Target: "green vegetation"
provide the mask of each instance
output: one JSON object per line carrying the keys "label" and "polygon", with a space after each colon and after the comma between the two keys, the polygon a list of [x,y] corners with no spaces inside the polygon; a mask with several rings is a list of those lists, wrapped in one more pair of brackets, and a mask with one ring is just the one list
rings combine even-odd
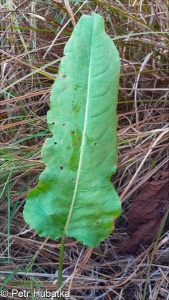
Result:
{"label": "green vegetation", "polygon": [[[120,54],[121,62],[120,86],[118,104],[118,158],[117,171],[113,178],[113,183],[123,203],[123,214],[116,222],[115,229],[111,235],[96,248],[88,248],[72,238],[66,238],[65,245],[65,253],[63,269],[64,290],[70,290],[71,296],[77,299],[148,299],[166,299],[168,294],[168,224],[165,218],[155,242],[150,245],[135,252],[133,256],[118,252],[118,248],[123,242],[127,234],[127,212],[138,194],[142,185],[153,176],[157,175],[160,170],[167,169],[168,165],[169,132],[168,125],[169,114],[168,110],[169,104],[168,74],[169,64],[168,52],[169,36],[168,6],[165,1],[133,1],[105,1],[96,0],[80,2],[58,1],[28,2],[10,1],[1,1],[1,45],[0,49],[1,57],[0,132],[0,190],[1,199],[0,206],[1,245],[0,270],[0,289],[8,289],[10,299],[12,288],[24,289],[30,291],[28,299],[34,299],[33,291],[39,289],[56,290],[60,243],[49,238],[39,237],[35,231],[26,226],[23,217],[23,209],[28,191],[37,186],[39,175],[45,168],[41,155],[42,146],[46,138],[52,136],[47,127],[46,115],[49,108],[49,99],[51,87],[58,72],[58,68],[63,55],[63,50],[72,33],[74,25],[83,14],[89,14],[94,11],[105,19],[105,31],[113,40]],[[18,299],[18,295],[14,295],[13,299]]]}
{"label": "green vegetation", "polygon": [[95,247],[107,237],[113,229],[115,220],[121,211],[121,202],[110,181],[110,177],[115,173],[117,160],[117,119],[116,112],[120,70],[120,61],[118,53],[112,41],[105,32],[103,18],[96,13],[91,16],[83,15],[78,22],[64,50],[64,57],[61,62],[56,80],[52,88],[50,100],[50,109],[47,115],[49,129],[53,134],[52,138],[46,140],[41,154],[47,167],[40,176],[38,186],[29,192],[24,209],[24,218],[31,228],[36,229],[40,236],[48,236],[53,239],[61,238],[59,278],[57,285],[61,286],[61,273],[63,262],[64,241],[66,237],[74,237],[85,245]]}

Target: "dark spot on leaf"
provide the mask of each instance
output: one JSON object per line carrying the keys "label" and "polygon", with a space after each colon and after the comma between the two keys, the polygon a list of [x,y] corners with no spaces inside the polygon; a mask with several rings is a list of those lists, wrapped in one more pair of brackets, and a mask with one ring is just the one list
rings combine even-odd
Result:
{"label": "dark spot on leaf", "polygon": [[60,166],[60,169],[63,170],[64,169],[63,166]]}
{"label": "dark spot on leaf", "polygon": [[78,140],[81,140],[81,137],[78,137]]}
{"label": "dark spot on leaf", "polygon": [[50,123],[53,125],[56,123],[54,122]]}
{"label": "dark spot on leaf", "polygon": [[72,134],[75,134],[75,131],[73,129]]}
{"label": "dark spot on leaf", "polygon": [[76,180],[72,179],[72,183],[73,182]]}
{"label": "dark spot on leaf", "polygon": [[54,142],[55,145],[57,145],[57,142]]}
{"label": "dark spot on leaf", "polygon": [[75,141],[74,145],[76,146],[77,144]]}
{"label": "dark spot on leaf", "polygon": [[93,114],[91,117],[93,118]]}
{"label": "dark spot on leaf", "polygon": [[97,142],[95,142],[94,145],[95,147],[97,144]]}
{"label": "dark spot on leaf", "polygon": [[61,77],[63,80],[67,77],[65,75],[61,75]]}
{"label": "dark spot on leaf", "polygon": [[62,125],[65,126],[65,124]]}

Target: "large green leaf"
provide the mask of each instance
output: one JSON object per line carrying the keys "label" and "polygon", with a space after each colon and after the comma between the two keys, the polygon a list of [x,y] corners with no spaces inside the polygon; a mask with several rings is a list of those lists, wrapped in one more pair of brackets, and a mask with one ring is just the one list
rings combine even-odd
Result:
{"label": "large green leaf", "polygon": [[104,21],[98,14],[92,14],[91,16],[83,15],[74,29],[73,33],[65,47],[65,55],[61,62],[58,75],[52,88],[50,103],[50,109],[47,115],[48,124],[53,137],[47,139],[43,147],[42,154],[46,167],[39,179],[38,186],[29,192],[24,209],[24,217],[26,222],[42,236],[46,235],[54,239],[61,237],[73,237],[89,246],[96,246],[110,234],[114,227],[114,219],[119,215],[121,210],[120,200],[110,180],[110,176],[115,172],[117,159],[117,123],[116,110],[119,79],[120,62],[118,53],[112,41],[104,31]]}

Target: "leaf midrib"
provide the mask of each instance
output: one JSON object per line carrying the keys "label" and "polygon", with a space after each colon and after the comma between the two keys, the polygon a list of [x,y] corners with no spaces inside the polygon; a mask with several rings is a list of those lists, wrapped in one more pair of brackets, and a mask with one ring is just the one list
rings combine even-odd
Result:
{"label": "leaf midrib", "polygon": [[91,44],[90,55],[89,68],[88,77],[87,90],[86,105],[84,123],[82,137],[82,141],[80,149],[80,154],[78,167],[77,174],[76,178],[74,191],[70,208],[66,223],[64,229],[62,238],[64,238],[66,236],[66,232],[69,226],[73,211],[76,199],[80,175],[82,163],[84,150],[85,144],[85,139],[87,124],[88,115],[88,111],[90,95],[90,91],[91,81],[90,79],[91,75],[92,57],[93,40],[94,30],[94,20],[93,22],[92,35]]}

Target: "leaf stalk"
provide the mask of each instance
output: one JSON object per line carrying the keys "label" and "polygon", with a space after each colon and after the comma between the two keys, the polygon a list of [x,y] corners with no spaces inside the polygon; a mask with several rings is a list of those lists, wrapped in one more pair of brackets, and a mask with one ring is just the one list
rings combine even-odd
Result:
{"label": "leaf stalk", "polygon": [[[60,289],[61,291],[62,283],[62,275],[63,265],[64,251],[65,239],[63,236],[61,239],[60,253],[59,258],[58,276],[58,290]],[[60,299],[62,300],[62,296]]]}

